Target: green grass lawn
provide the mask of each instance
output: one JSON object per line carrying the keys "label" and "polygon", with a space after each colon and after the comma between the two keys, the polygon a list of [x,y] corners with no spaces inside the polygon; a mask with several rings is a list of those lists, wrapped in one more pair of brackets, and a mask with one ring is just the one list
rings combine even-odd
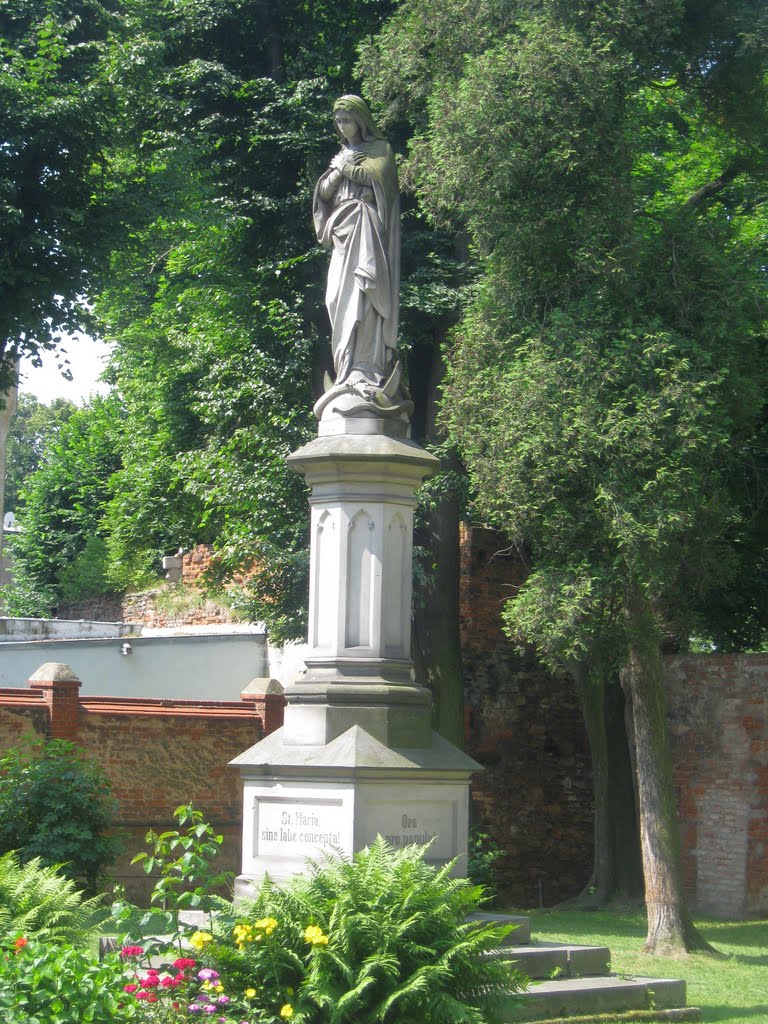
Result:
{"label": "green grass lawn", "polygon": [[538,912],[530,912],[533,939],[609,946],[612,956],[612,973],[686,979],[688,1005],[701,1007],[703,1021],[719,1024],[768,1024],[768,921],[732,921],[696,920],[704,937],[724,956],[720,957],[697,954],[678,959],[645,955],[640,952],[646,933],[645,916],[637,913],[558,911]]}

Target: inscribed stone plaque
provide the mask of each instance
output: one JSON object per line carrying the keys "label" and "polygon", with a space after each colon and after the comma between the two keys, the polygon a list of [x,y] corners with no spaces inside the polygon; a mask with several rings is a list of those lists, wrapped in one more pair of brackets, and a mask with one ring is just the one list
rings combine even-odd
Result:
{"label": "inscribed stone plaque", "polygon": [[314,857],[325,851],[330,852],[348,846],[347,827],[341,799],[295,797],[257,797],[254,806],[254,856]]}
{"label": "inscribed stone plaque", "polygon": [[431,843],[428,860],[448,860],[457,854],[456,839],[456,802],[449,800],[440,801],[414,800],[402,798],[396,801],[376,801],[369,804],[367,811],[366,841],[371,842],[378,833],[397,850],[409,845]]}

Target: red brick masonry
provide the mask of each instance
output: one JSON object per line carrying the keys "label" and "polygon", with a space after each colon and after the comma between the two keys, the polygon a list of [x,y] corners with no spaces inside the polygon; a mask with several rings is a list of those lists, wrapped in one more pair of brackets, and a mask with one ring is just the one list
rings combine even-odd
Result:
{"label": "red brick masonry", "polygon": [[80,681],[75,677],[41,679],[38,671],[26,690],[0,688],[0,749],[15,745],[25,733],[72,740],[98,761],[109,776],[119,807],[117,823],[126,834],[127,852],[110,874],[128,887],[129,894],[140,899],[148,894],[148,885],[140,868],[130,866],[130,858],[144,847],[144,836],[149,827],[160,831],[174,827],[172,811],[182,803],[193,802],[225,837],[220,860],[222,869],[239,871],[242,816],[242,789],[238,773],[227,766],[230,760],[281,724],[284,701],[281,695],[245,695],[240,702],[206,702],[177,700],[94,697],[79,698]]}

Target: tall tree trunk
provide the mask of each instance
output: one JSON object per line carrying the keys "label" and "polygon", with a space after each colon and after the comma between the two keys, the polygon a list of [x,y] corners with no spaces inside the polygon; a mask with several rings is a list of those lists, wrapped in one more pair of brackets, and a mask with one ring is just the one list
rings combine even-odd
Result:
{"label": "tall tree trunk", "polygon": [[568,666],[579,692],[590,749],[593,784],[594,822],[594,851],[593,870],[589,881],[574,903],[582,907],[599,907],[616,898],[627,900],[639,899],[642,894],[642,876],[639,852],[639,840],[626,732],[623,719],[624,710],[620,687],[599,668],[580,662]]}
{"label": "tall tree trunk", "polygon": [[648,930],[644,951],[665,955],[679,954],[695,949],[712,950],[694,926],[683,894],[679,830],[667,729],[659,637],[651,608],[646,598],[635,589],[627,592],[625,612],[628,618],[630,641],[628,661],[621,674],[622,684],[631,707],[634,734],[637,793]]}
{"label": "tall tree trunk", "polygon": [[[423,525],[417,532],[416,540],[429,554],[431,564],[425,577],[416,580],[414,608],[414,663],[418,682],[429,687],[433,695],[433,725],[441,735],[460,748],[464,747],[464,687],[460,638],[459,605],[460,561],[459,531],[460,511],[458,496],[449,489],[438,494],[426,510]],[[429,353],[429,363],[420,367],[420,373],[412,366],[411,379],[415,383],[421,378],[420,394],[413,392],[417,407],[413,425],[421,423],[425,441],[439,440],[437,417],[440,388],[445,368],[437,339]],[[442,467],[461,472],[459,464]]]}
{"label": "tall tree trunk", "polygon": [[618,678],[612,676],[605,688],[604,700],[606,729],[608,740],[608,818],[610,822],[609,839],[611,843],[614,876],[612,896],[620,901],[640,903],[643,898],[644,889],[637,807],[629,735],[627,727],[625,698]]}
{"label": "tall tree trunk", "polygon": [[419,682],[429,687],[433,696],[433,725],[441,735],[460,748],[464,747],[464,695],[459,628],[459,518],[457,500],[443,494],[427,512],[425,525],[419,538],[432,555],[433,565],[427,578],[418,588],[414,610],[415,666]]}

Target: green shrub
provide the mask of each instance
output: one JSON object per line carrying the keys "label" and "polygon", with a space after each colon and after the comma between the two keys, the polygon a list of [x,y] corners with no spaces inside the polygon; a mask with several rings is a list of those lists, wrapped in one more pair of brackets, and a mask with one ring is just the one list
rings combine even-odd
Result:
{"label": "green shrub", "polygon": [[207,913],[212,926],[214,909],[225,916],[232,904],[219,896],[218,891],[231,885],[233,874],[227,871],[216,872],[211,864],[219,852],[224,837],[204,821],[202,813],[191,804],[176,807],[174,815],[185,830],[170,830],[159,834],[150,829],[144,840],[153,848],[150,853],[143,852],[136,855],[131,863],[141,863],[145,872],[158,874],[150,900],[151,908],[143,913],[123,897],[122,890],[118,889],[111,910],[121,941],[144,940],[148,931],[166,936],[181,949],[184,935],[195,930],[180,921],[179,911],[190,909]]}
{"label": "green shrub", "polygon": [[467,923],[467,917],[482,900],[482,889],[450,874],[450,866],[436,869],[424,863],[425,848],[414,845],[395,851],[379,837],[371,847],[356,854],[351,861],[330,861],[324,866],[312,865],[309,876],[297,876],[281,889],[267,882],[254,902],[237,907],[240,914],[235,930],[235,950],[212,940],[204,955],[218,962],[230,977],[263,993],[264,1020],[279,1019],[281,1003],[290,1005],[292,1020],[334,1024],[411,1024],[415,1020],[429,1024],[488,1024],[501,1019],[523,980],[508,963],[485,955],[497,946],[509,929]]}
{"label": "green shrub", "polygon": [[84,942],[91,933],[94,916],[101,902],[99,896],[86,901],[72,879],[64,877],[59,866],[45,866],[36,857],[22,866],[15,851],[0,856],[0,942],[11,942],[20,936],[33,937],[42,941],[57,941]]}
{"label": "green shrub", "polygon": [[65,740],[32,741],[26,749],[8,749],[0,759],[0,854],[16,849],[22,863],[38,856],[44,864],[61,864],[68,875],[93,892],[105,868],[123,848],[120,839],[108,833],[116,806],[111,796],[110,783],[100,767],[73,744]]}
{"label": "green shrub", "polygon": [[505,854],[491,835],[479,828],[474,827],[470,829],[468,847],[468,862],[467,866],[468,876],[475,885],[482,886],[486,897],[490,901],[495,900],[497,894],[496,875],[494,867],[495,862]]}
{"label": "green shrub", "polygon": [[5,1024],[115,1024],[141,1019],[140,1006],[129,1003],[123,990],[126,978],[116,957],[100,963],[94,955],[63,942],[42,942],[33,938],[25,942],[20,938],[17,942],[6,944],[0,951],[0,1015]]}

